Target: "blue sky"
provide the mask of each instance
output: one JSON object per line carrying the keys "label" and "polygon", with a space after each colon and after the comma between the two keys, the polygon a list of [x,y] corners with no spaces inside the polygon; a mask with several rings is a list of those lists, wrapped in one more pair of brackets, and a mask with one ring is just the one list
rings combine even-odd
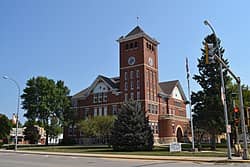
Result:
{"label": "blue sky", "polygon": [[[136,17],[139,16],[139,26],[147,33],[159,41],[159,81],[165,81],[178,79],[187,94],[187,85],[185,69],[185,57],[189,58],[191,76],[197,72],[197,58],[201,56],[202,39],[212,31],[202,23],[206,18],[212,23],[218,36],[222,41],[222,45],[225,49],[224,57],[229,60],[231,69],[241,78],[244,84],[250,85],[249,57],[250,53],[249,41],[250,37],[250,22],[249,1],[217,0],[204,1],[196,0],[159,0],[155,1],[149,0],[128,0],[124,1],[112,0],[101,1],[93,0],[21,0],[0,0],[0,76],[8,75],[17,81],[24,90],[27,80],[34,76],[44,76],[56,80],[63,80],[70,89],[72,95],[90,85],[96,77],[100,74],[110,77],[119,76],[119,50],[117,40],[121,35],[125,35],[137,25]],[[11,81],[0,79],[0,112],[9,116],[16,112],[17,98],[17,89]],[[191,80],[191,89],[196,91],[200,87]],[[26,111],[20,110],[20,117]],[[24,122],[24,118],[20,119]]]}

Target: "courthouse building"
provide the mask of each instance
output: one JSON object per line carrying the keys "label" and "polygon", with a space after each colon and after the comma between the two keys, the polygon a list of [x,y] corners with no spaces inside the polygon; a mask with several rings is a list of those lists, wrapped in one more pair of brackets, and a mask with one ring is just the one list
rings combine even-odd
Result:
{"label": "courthouse building", "polygon": [[[150,125],[153,130],[155,143],[168,143],[176,141],[181,142],[187,141],[189,130],[189,121],[186,116],[186,98],[182,88],[178,80],[162,82],[159,82],[158,71],[158,48],[159,42],[145,33],[138,25],[134,29],[125,36],[121,36],[118,40],[119,46],[120,69],[118,77],[109,77],[100,75],[95,79],[91,85],[78,93],[72,96],[73,107],[77,110],[79,120],[97,116],[116,115],[119,111],[120,106],[126,101],[132,99],[141,102],[142,106],[145,110],[145,113],[149,118]],[[75,126],[70,126],[65,129],[64,136],[72,139],[81,145],[83,142],[83,132],[78,131]],[[171,63],[171,56],[169,56],[169,63]],[[168,72],[174,72],[174,69]]]}

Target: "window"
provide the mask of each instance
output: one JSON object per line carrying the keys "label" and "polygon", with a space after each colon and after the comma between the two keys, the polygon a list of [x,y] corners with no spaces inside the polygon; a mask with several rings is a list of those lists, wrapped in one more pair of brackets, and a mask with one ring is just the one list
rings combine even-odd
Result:
{"label": "window", "polygon": [[138,43],[136,41],[134,44],[134,47],[138,47]]}
{"label": "window", "polygon": [[151,104],[148,104],[148,110],[150,114],[151,112]]}
{"label": "window", "polygon": [[140,98],[140,91],[137,91],[137,100],[141,99]]}
{"label": "window", "polygon": [[129,45],[127,43],[126,45],[126,49],[129,49]]}
{"label": "window", "polygon": [[130,43],[130,48],[133,48],[133,43]]}
{"label": "window", "polygon": [[107,93],[103,93],[103,102],[107,102]]}
{"label": "window", "polygon": [[128,89],[128,84],[129,83],[125,82],[125,88],[124,88],[126,92]]}
{"label": "window", "polygon": [[129,94],[125,93],[125,101],[128,101],[128,95]]}
{"label": "window", "polygon": [[97,94],[94,94],[93,97],[93,103],[97,103]]}
{"label": "window", "polygon": [[101,116],[102,114],[102,107],[99,107],[99,114],[97,115]]}
{"label": "window", "polygon": [[147,92],[147,97],[148,101],[150,98],[150,94],[151,93]]}
{"label": "window", "polygon": [[133,101],[134,99],[134,93],[132,91],[130,94],[130,97]]}
{"label": "window", "polygon": [[104,114],[102,115],[107,116],[107,106],[103,106],[105,107],[103,108]]}
{"label": "window", "polygon": [[134,71],[130,71],[130,79],[133,79]]}
{"label": "window", "polygon": [[127,77],[127,72],[125,72],[124,74],[125,82],[128,78]]}
{"label": "window", "polygon": [[99,93],[98,96],[98,102],[101,103],[102,101],[102,93]]}
{"label": "window", "polygon": [[90,108],[85,108],[84,115],[85,120],[88,116],[89,110],[89,109]]}
{"label": "window", "polygon": [[136,78],[140,78],[140,71],[138,70],[136,70]]}
{"label": "window", "polygon": [[140,89],[140,80],[137,80],[137,90]]}
{"label": "window", "polygon": [[133,90],[134,89],[134,85],[133,81],[130,81],[130,89]]}
{"label": "window", "polygon": [[175,106],[182,107],[182,103],[178,101],[174,101]]}
{"label": "window", "polygon": [[73,135],[73,128],[71,124],[68,129],[68,135],[71,136]]}
{"label": "window", "polygon": [[99,115],[97,113],[97,108],[94,108],[94,116],[95,116]]}
{"label": "window", "polygon": [[113,105],[112,108],[112,114],[115,115],[117,114],[117,105]]}

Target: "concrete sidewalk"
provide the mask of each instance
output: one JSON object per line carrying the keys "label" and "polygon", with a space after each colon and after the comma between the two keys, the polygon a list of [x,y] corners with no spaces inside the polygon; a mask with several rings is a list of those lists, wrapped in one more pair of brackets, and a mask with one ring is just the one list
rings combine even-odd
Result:
{"label": "concrete sidewalk", "polygon": [[196,157],[176,156],[151,156],[133,155],[129,155],[115,154],[117,155],[109,154],[94,154],[74,153],[70,153],[52,152],[48,152],[28,151],[22,151],[4,150],[0,150],[1,153],[14,153],[19,154],[17,153],[26,154],[30,154],[47,155],[66,156],[82,157],[86,157],[105,158],[126,159],[130,159],[147,160],[152,160],[171,161],[185,161],[198,162],[217,163],[250,163],[250,160],[242,160],[242,157],[232,157],[232,159],[230,160],[226,158],[228,157]]}

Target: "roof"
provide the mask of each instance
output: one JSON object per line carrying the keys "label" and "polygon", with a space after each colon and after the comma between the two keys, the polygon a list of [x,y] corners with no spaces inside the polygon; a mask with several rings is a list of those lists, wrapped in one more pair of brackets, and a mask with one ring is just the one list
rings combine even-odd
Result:
{"label": "roof", "polygon": [[145,34],[143,30],[138,26],[136,26],[132,31],[128,33],[125,37],[133,36],[134,35],[142,33]]}
{"label": "roof", "polygon": [[157,45],[158,44],[160,43],[155,39],[151,37],[143,31],[141,27],[137,26],[133,29],[133,30],[128,33],[125,37],[123,36],[122,36],[116,41],[121,42],[122,42],[135,39],[138,38],[143,37],[147,39],[153,43]]}
{"label": "roof", "polygon": [[120,79],[119,77],[110,78],[100,75],[101,78],[105,81],[114,89],[119,89],[119,85]]}
{"label": "roof", "polygon": [[172,80],[174,81],[161,82],[159,83],[159,87],[161,88],[160,90],[167,95],[171,95],[175,87],[177,86],[182,96],[184,101],[187,101],[186,97],[182,88],[179,81],[177,80]]}
{"label": "roof", "polygon": [[101,75],[99,75],[91,85],[87,88],[79,92],[72,96],[72,99],[75,99],[87,97],[92,89],[93,89],[94,85],[100,80],[104,81],[105,82],[114,90],[119,90],[120,78],[118,77],[109,78]]}
{"label": "roof", "polygon": [[76,98],[86,97],[86,96],[88,92],[89,87],[79,92],[72,96],[72,99],[78,99]]}
{"label": "roof", "polygon": [[174,88],[177,84],[178,80],[172,80],[174,81],[160,82],[159,85],[162,91],[166,94],[170,95],[172,92]]}

